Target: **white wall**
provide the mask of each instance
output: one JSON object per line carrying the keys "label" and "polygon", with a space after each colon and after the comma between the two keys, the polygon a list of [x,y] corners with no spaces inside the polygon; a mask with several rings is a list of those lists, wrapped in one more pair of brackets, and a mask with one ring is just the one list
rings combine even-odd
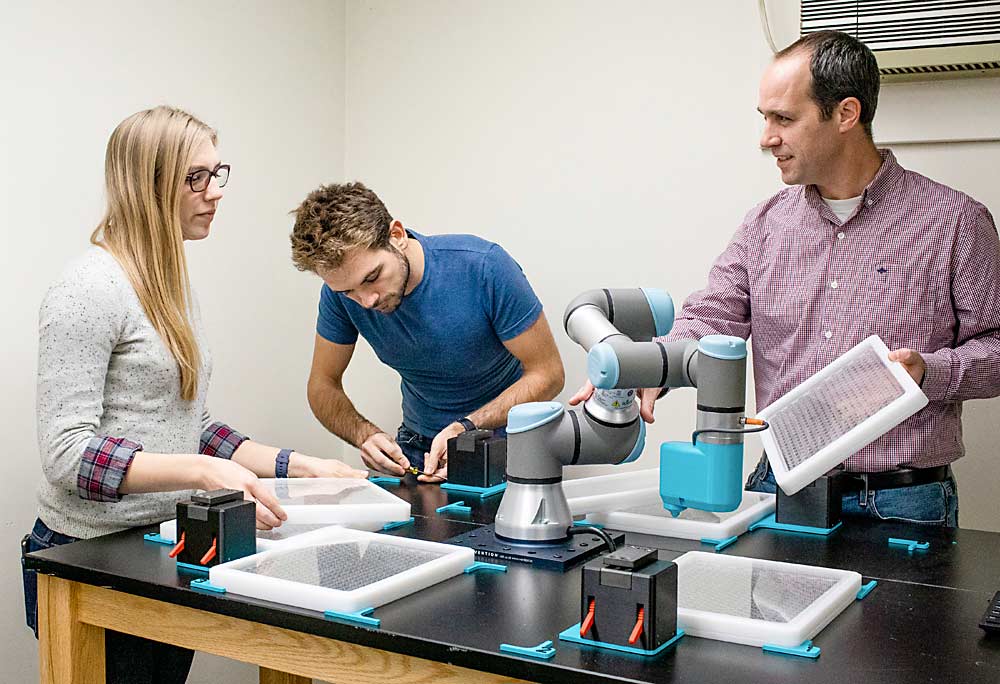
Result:
{"label": "white wall", "polygon": [[[258,438],[316,453],[339,454],[339,448],[311,418],[303,392],[310,359],[317,282],[291,267],[287,235],[291,224],[287,214],[313,185],[342,178],[343,148],[344,4],[325,0],[286,2],[185,1],[165,3],[3,3],[0,37],[3,91],[0,178],[3,236],[0,276],[3,280],[3,344],[0,413],[4,418],[4,504],[0,527],[0,586],[0,681],[37,682],[37,648],[23,621],[18,543],[35,517],[34,489],[40,476],[34,426],[34,375],[37,341],[37,308],[46,286],[70,258],[83,250],[102,209],[104,148],[113,127],[132,112],[164,102],[187,108],[220,130],[220,155],[234,170],[209,241],[188,245],[191,274],[199,294],[216,363],[209,403],[216,414]],[[255,668],[199,655],[190,682],[229,684],[256,680]]]}
{"label": "white wall", "polygon": [[[595,1],[475,3],[447,2],[348,2],[346,177],[369,183],[403,223],[431,233],[472,232],[500,242],[518,259],[546,307],[567,368],[566,398],[585,379],[584,356],[561,332],[562,307],[580,290],[597,286],[654,286],[666,288],[679,301],[703,285],[712,259],[722,250],[747,210],[781,186],[772,159],[757,149],[761,120],[755,109],[758,78],[770,55],[754,2],[710,3],[648,1],[617,4]],[[878,139],[898,142],[1000,134],[1000,78],[885,87],[875,128]],[[992,505],[992,483],[1000,479],[991,430],[1000,418],[1000,400],[969,402],[965,420],[968,457],[958,464],[963,526],[1000,530],[1000,515]],[[961,145],[899,145],[896,151],[902,163],[968,192],[998,212],[997,142]],[[370,417],[389,427],[399,421],[398,394],[384,395],[398,380],[368,354],[352,367],[354,397]],[[646,452],[635,467],[655,467],[658,443],[690,434],[694,418],[694,392],[678,390],[659,403]],[[796,38],[796,2],[767,2],[775,40],[781,48]],[[750,439],[747,466],[759,456],[758,441]]]}
{"label": "white wall", "polygon": [[[357,461],[354,453],[327,437],[310,415],[304,399],[318,281],[291,268],[288,257],[289,210],[318,183],[359,178],[374,188],[403,223],[428,232],[474,232],[504,244],[520,261],[544,303],[567,366],[567,395],[584,380],[583,354],[560,331],[561,308],[581,289],[600,286],[658,285],[679,299],[703,285],[710,264],[752,205],[781,186],[771,160],[757,150],[756,80],[769,57],[754,3],[638,2],[400,2],[230,2],[131,5],[106,1],[84,5],[4,2],[0,39],[3,91],[0,180],[3,363],[0,402],[7,437],[6,504],[0,525],[0,581],[9,589],[0,601],[0,652],[5,682],[35,679],[36,648],[22,621],[17,543],[32,521],[38,472],[33,410],[37,307],[46,286],[69,258],[80,251],[101,210],[103,147],[115,123],[138,109],[165,101],[189,108],[220,129],[222,155],[235,170],[210,240],[189,247],[192,274],[201,298],[216,362],[211,399],[214,412],[263,440]],[[884,88],[876,136],[893,141],[990,134],[1000,100],[1000,79]],[[966,404],[967,457],[959,465],[963,526],[1000,530],[1000,515],[989,502],[1000,473],[991,426],[1000,422],[1000,402],[993,400]],[[897,146],[902,163],[969,192],[999,213],[998,143]],[[398,378],[360,345],[345,383],[362,411],[388,429],[399,423]],[[681,390],[660,402],[649,445],[689,434],[694,414],[694,392]],[[191,682],[255,681],[250,667],[199,656]],[[794,35],[794,2],[769,2],[778,43]],[[652,445],[638,466],[654,467]]]}

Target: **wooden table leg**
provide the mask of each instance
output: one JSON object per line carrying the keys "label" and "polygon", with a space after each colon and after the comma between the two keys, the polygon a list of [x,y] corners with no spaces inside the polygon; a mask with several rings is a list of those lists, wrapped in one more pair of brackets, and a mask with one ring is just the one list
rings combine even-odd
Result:
{"label": "wooden table leg", "polygon": [[278,671],[263,667],[259,667],[259,680],[260,684],[312,684],[314,679],[292,674]]}
{"label": "wooden table leg", "polygon": [[38,607],[40,684],[105,684],[105,636],[103,628],[78,621],[76,588],[73,582],[38,573]]}

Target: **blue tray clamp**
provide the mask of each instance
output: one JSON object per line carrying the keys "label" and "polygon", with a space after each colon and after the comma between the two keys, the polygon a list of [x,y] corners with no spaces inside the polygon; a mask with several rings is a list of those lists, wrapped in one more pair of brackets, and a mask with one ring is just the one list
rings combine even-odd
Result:
{"label": "blue tray clamp", "polygon": [[506,565],[483,562],[475,562],[463,570],[464,574],[471,574],[480,571],[486,571],[507,572],[507,567]]}
{"label": "blue tray clamp", "polygon": [[401,480],[400,478],[391,476],[377,476],[368,478],[368,481],[375,484],[392,485],[399,485]]}
{"label": "blue tray clamp", "polygon": [[768,644],[764,644],[762,648],[764,652],[774,653],[815,659],[819,657],[821,650],[819,647],[813,646],[812,640],[808,640],[797,646],[793,647],[787,647]]}
{"label": "blue tray clamp", "polygon": [[604,525],[599,523],[591,522],[586,519],[577,520],[572,523],[574,527],[591,527],[599,529],[603,529]]}
{"label": "blue tray clamp", "polygon": [[407,520],[403,521],[399,521],[389,522],[383,525],[382,531],[388,531],[396,529],[413,524],[415,522],[415,518],[412,516]]}
{"label": "blue tray clamp", "polygon": [[174,545],[174,540],[169,540],[162,536],[158,533],[148,533],[143,535],[143,539],[147,541],[167,545]]}
{"label": "blue tray clamp", "polygon": [[549,660],[555,655],[556,651],[551,640],[547,640],[534,647],[526,647],[507,644],[500,644],[499,651],[528,657]]}
{"label": "blue tray clamp", "polygon": [[190,589],[204,593],[225,594],[227,590],[223,587],[213,584],[207,579],[204,578],[200,579],[193,579],[190,584]]}
{"label": "blue tray clamp", "polygon": [[441,489],[465,494],[476,495],[481,499],[485,499],[491,496],[501,493],[506,489],[507,483],[504,482],[494,486],[485,488],[471,485],[464,485],[445,482],[440,485]]}
{"label": "blue tray clamp", "polygon": [[842,522],[839,522],[831,528],[822,528],[782,523],[776,522],[775,517],[773,513],[750,525],[749,531],[754,531],[761,528],[773,529],[783,531],[797,532],[809,534],[827,536],[831,534],[842,526]]}
{"label": "blue tray clamp", "polygon": [[598,641],[579,636],[580,622],[560,632],[558,639],[573,643],[645,656],[652,656],[661,653],[676,644],[686,633],[679,627],[674,637],[653,650],[649,650]]}
{"label": "blue tray clamp", "polygon": [[720,552],[737,541],[739,535],[723,539],[700,538],[700,542],[702,543],[714,545],[714,549],[716,553]]}
{"label": "blue tray clamp", "polygon": [[448,504],[437,508],[435,512],[440,513],[447,512],[464,513],[470,513],[472,509],[468,506],[466,506],[464,500]]}
{"label": "blue tray clamp", "polygon": [[896,538],[889,538],[887,543],[891,546],[903,546],[907,547],[907,551],[911,553],[915,550],[927,550],[930,546],[929,542],[921,542],[913,540]]}
{"label": "blue tray clamp", "polygon": [[374,610],[374,606],[370,608],[366,608],[356,612],[341,612],[328,610],[324,612],[324,617],[328,619],[333,619],[347,621],[379,629],[380,623],[380,618],[369,617]]}
{"label": "blue tray clamp", "polygon": [[865,598],[877,585],[877,581],[871,579],[871,581],[861,586],[856,595],[856,600],[861,600]]}

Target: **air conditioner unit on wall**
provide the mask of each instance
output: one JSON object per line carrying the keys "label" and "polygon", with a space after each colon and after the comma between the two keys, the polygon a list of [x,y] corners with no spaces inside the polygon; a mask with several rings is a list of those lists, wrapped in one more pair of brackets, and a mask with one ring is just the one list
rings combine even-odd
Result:
{"label": "air conditioner unit on wall", "polygon": [[884,81],[902,81],[981,76],[1000,76],[1000,2],[975,0],[801,0],[800,31],[802,35],[821,30],[839,30],[856,36],[874,52]]}

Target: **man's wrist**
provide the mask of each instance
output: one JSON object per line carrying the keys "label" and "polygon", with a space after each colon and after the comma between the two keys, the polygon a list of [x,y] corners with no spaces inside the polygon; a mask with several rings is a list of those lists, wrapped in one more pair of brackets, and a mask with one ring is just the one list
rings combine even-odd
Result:
{"label": "man's wrist", "polygon": [[358,431],[358,438],[355,446],[359,448],[374,435],[385,432],[377,426],[366,422]]}
{"label": "man's wrist", "polygon": [[478,429],[475,423],[471,419],[467,417],[463,417],[455,421],[455,423],[462,427],[464,432],[472,431]]}

